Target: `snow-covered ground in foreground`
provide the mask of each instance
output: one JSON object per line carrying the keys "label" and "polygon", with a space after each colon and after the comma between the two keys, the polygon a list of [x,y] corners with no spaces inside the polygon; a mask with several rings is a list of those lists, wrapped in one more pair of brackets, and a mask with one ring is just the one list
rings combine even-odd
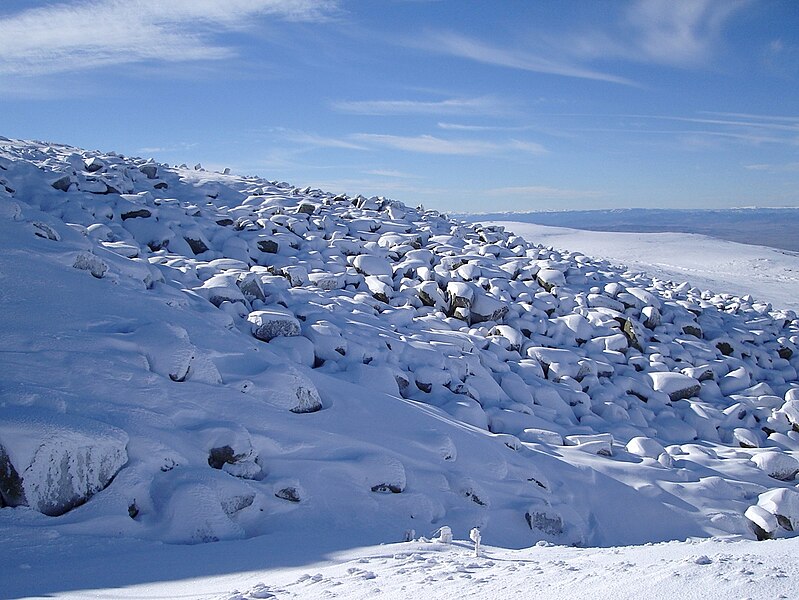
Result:
{"label": "snow-covered ground in foreground", "polygon": [[608,548],[578,548],[545,544],[517,550],[483,546],[476,558],[471,541],[457,541],[450,545],[428,540],[366,547],[322,555],[315,554],[314,540],[276,545],[274,540],[262,538],[243,541],[189,546],[157,546],[134,540],[65,539],[44,535],[12,556],[3,556],[4,598],[52,598],[80,600],[166,600],[178,598],[218,600],[366,598],[454,600],[464,598],[491,600],[499,598],[536,599],[593,598],[598,600],[639,599],[660,600],[795,599],[799,593],[796,574],[799,563],[799,539],[760,542],[719,538]]}
{"label": "snow-covered ground in foreground", "polygon": [[698,234],[678,233],[639,233],[592,231],[514,221],[489,221],[539,244],[583,252],[590,256],[601,258],[644,272],[651,276],[688,282],[700,288],[740,295],[751,294],[760,300],[772,303],[775,308],[788,308],[799,311],[799,253],[762,246],[743,244]]}
{"label": "snow-covered ground in foreground", "polygon": [[[219,598],[366,596],[460,597],[541,596],[586,595],[620,597],[655,588],[651,597],[797,597],[791,580],[799,525],[799,318],[767,293],[737,246],[726,246],[721,255],[737,262],[742,291],[733,294],[723,281],[642,272],[544,238],[525,239],[501,228],[464,223],[380,197],[336,195],[282,183],[53,144],[0,139],[0,597]],[[461,540],[477,526],[487,547],[483,558],[423,541],[445,525]],[[684,254],[711,252],[683,236],[679,251],[662,252],[671,266]],[[688,538],[717,538],[699,543],[643,544]]]}

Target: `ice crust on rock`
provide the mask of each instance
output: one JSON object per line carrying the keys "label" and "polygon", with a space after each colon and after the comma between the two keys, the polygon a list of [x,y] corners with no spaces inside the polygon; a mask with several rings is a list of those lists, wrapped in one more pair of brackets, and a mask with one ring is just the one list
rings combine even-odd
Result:
{"label": "ice crust on rock", "polygon": [[[605,544],[731,533],[755,536],[749,522],[772,534],[770,514],[791,522],[790,496],[747,511],[756,495],[791,488],[799,442],[799,322],[794,314],[742,297],[649,277],[576,252],[545,247],[497,227],[459,221],[385,198],[339,195],[258,178],[186,168],[55,144],[1,139],[2,183],[0,190],[0,270],[10,300],[3,329],[8,365],[0,373],[4,407],[21,416],[48,410],[56,429],[70,432],[75,417],[109,424],[99,450],[84,451],[92,475],[70,471],[73,482],[53,494],[63,500],[74,482],[87,480],[79,504],[114,480],[73,517],[174,543],[257,536],[275,527],[340,527],[360,518],[364,540],[390,522],[393,531],[437,529],[444,520],[457,532],[479,525],[485,541],[520,546],[542,541]],[[3,426],[2,448],[23,486],[42,480],[23,453],[22,425]],[[620,527],[612,498],[630,508],[631,522]],[[42,487],[24,492],[30,506],[49,493]],[[4,504],[21,504],[9,492],[3,491]],[[662,500],[678,494],[681,506]]]}
{"label": "ice crust on rock", "polygon": [[124,431],[97,421],[33,409],[4,409],[0,417],[0,496],[4,504],[10,506],[28,506],[48,516],[60,515],[85,502],[95,494],[105,488],[128,460],[126,448],[128,436]]}

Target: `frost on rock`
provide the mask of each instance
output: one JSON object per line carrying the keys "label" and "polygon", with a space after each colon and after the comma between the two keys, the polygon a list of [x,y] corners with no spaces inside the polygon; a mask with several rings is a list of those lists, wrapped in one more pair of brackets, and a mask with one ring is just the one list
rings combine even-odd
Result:
{"label": "frost on rock", "polygon": [[50,516],[60,515],[81,504],[106,487],[127,461],[128,435],[121,430],[97,421],[66,415],[33,410],[9,409],[0,418],[0,494],[6,506],[26,506]]}
{"label": "frost on rock", "polygon": [[77,255],[74,260],[73,267],[80,270],[88,271],[96,278],[102,278],[108,270],[108,266],[98,257],[92,254],[84,252]]}
{"label": "frost on rock", "polygon": [[253,336],[263,341],[269,341],[276,337],[283,336],[287,337],[300,335],[301,331],[299,322],[288,310],[272,309],[262,310],[254,311],[249,314],[247,319],[252,325],[252,330]]}

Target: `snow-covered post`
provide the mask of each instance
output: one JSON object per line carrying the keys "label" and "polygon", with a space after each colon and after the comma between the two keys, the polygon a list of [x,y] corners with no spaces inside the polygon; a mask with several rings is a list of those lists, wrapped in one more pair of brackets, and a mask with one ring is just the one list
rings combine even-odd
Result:
{"label": "snow-covered post", "polygon": [[439,530],[439,534],[438,541],[443,544],[452,544],[452,532],[450,526],[442,526]]}
{"label": "snow-covered post", "polygon": [[481,537],[479,529],[475,527],[471,530],[470,535],[470,539],[474,542],[475,554],[476,558],[480,556],[480,547]]}

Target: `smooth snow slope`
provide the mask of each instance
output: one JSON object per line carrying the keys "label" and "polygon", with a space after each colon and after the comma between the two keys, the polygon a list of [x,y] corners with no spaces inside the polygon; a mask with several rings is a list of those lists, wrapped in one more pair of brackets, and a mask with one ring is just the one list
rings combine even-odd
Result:
{"label": "smooth snow slope", "polygon": [[[609,546],[724,535],[755,537],[792,537],[799,526],[799,460],[799,323],[794,312],[761,302],[758,294],[724,294],[627,270],[575,250],[556,250],[497,228],[463,223],[382,198],[340,196],[281,183],[52,144],[0,139],[0,494],[0,565],[6,594],[15,597],[161,582],[315,563],[341,550],[431,536],[445,524],[461,539],[478,526],[487,545],[524,548],[542,541],[564,545]],[[224,591],[258,581],[223,579]],[[252,587],[244,598],[272,592]]]}
{"label": "smooth snow slope", "polygon": [[697,234],[679,233],[637,233],[594,231],[550,226],[514,221],[488,221],[493,224],[501,225],[533,242],[557,248],[566,248],[617,263],[646,273],[650,276],[690,282],[692,286],[738,295],[751,294],[760,300],[772,303],[775,308],[799,309],[799,253],[762,246],[732,242]]}

